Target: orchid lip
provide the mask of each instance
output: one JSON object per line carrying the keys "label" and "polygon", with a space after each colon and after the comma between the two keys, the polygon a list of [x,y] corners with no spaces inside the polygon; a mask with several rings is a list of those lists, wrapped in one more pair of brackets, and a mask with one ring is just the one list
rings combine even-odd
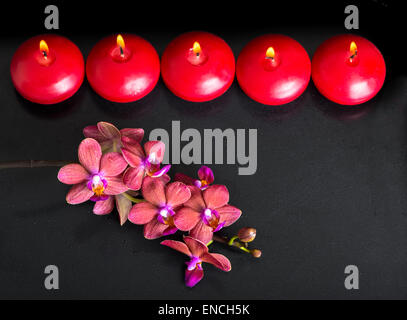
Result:
{"label": "orchid lip", "polygon": [[98,196],[95,195],[91,197],[90,200],[94,202],[103,201],[107,200],[109,197],[108,195],[104,195]]}
{"label": "orchid lip", "polygon": [[201,189],[202,190],[204,190],[208,188],[209,187],[209,183],[205,180],[195,180],[194,182],[194,186],[195,186]]}
{"label": "orchid lip", "polygon": [[154,177],[160,177],[169,171],[170,167],[170,165],[166,166],[159,170],[155,172],[150,176]]}
{"label": "orchid lip", "polygon": [[148,156],[147,160],[149,163],[156,164],[158,163],[157,158],[155,153],[154,152],[152,153]]}
{"label": "orchid lip", "polygon": [[101,201],[105,200],[109,197],[103,193],[107,186],[107,180],[103,178],[103,175],[99,173],[92,175],[89,179],[87,186],[88,189],[94,192],[94,194],[91,198],[92,201]]}
{"label": "orchid lip", "polygon": [[170,206],[162,206],[158,211],[158,213],[157,218],[160,223],[169,225],[173,225],[172,217],[176,214]]}
{"label": "orchid lip", "polygon": [[178,228],[174,227],[168,227],[163,233],[164,237],[165,236],[173,234],[178,231]]}
{"label": "orchid lip", "polygon": [[202,265],[201,267],[202,262],[201,259],[195,256],[192,256],[190,261],[188,262],[186,262],[188,271],[192,271],[196,269],[196,268],[201,269],[202,269]]}
{"label": "orchid lip", "polygon": [[203,221],[206,225],[211,227],[212,229],[217,231],[221,229],[219,228],[222,228],[224,224],[219,225],[219,221],[220,217],[219,213],[215,210],[209,209],[211,208],[207,208],[202,211],[202,215],[201,216]]}
{"label": "orchid lip", "polygon": [[216,232],[220,230],[224,227],[225,223],[224,221],[223,223],[219,224],[218,225],[213,231],[214,232]]}

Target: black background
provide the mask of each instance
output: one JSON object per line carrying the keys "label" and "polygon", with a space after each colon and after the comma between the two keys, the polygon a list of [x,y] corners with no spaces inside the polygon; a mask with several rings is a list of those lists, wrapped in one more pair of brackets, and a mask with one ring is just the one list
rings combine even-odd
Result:
{"label": "black background", "polygon": [[[291,104],[280,107],[265,107],[249,99],[240,89],[236,81],[227,93],[212,102],[195,104],[183,101],[173,95],[161,81],[150,95],[135,103],[123,105],[108,102],[97,96],[85,81],[78,93],[68,101],[52,107],[34,105],[21,98],[12,86],[9,73],[10,59],[20,43],[34,35],[47,32],[43,25],[46,2],[2,4],[0,28],[0,161],[28,159],[74,159],[82,136],[82,127],[104,120],[120,127],[143,127],[147,134],[154,128],[164,128],[171,132],[171,121],[180,119],[182,129],[191,128],[258,128],[258,170],[254,176],[238,176],[237,165],[213,165],[217,183],[227,184],[231,194],[231,202],[245,212],[239,222],[222,232],[231,236],[242,226],[255,226],[259,234],[253,245],[263,249],[261,260],[214,244],[211,249],[229,256],[233,266],[231,273],[223,273],[210,266],[205,267],[205,279],[192,290],[184,286],[183,277],[185,257],[159,245],[159,241],[144,241],[141,227],[130,224],[120,228],[116,211],[105,217],[93,216],[91,203],[71,207],[65,203],[66,186],[56,181],[56,168],[4,170],[0,172],[0,298],[127,298],[150,299],[220,299],[407,298],[407,110],[407,81],[405,63],[402,9],[390,1],[354,2],[245,2],[217,1],[161,2],[123,1],[114,3],[100,2],[56,2],[60,11],[60,34],[67,36],[76,43],[86,57],[93,45],[103,36],[117,32],[134,32],[148,39],[161,55],[167,44],[180,33],[197,29],[212,31],[226,40],[237,57],[244,45],[253,38],[264,33],[285,33],[302,43],[311,57],[320,43],[335,34],[348,32],[343,26],[345,5],[357,4],[360,11],[360,30],[355,32],[373,41],[383,53],[388,70],[385,86],[373,100],[358,107],[341,107],[322,97],[311,82],[305,93]],[[46,291],[43,285],[45,265],[56,264],[60,271],[60,291]],[[360,291],[347,291],[344,287],[344,268],[352,263],[360,269]],[[172,173],[180,171],[193,175],[200,166],[173,166]]]}

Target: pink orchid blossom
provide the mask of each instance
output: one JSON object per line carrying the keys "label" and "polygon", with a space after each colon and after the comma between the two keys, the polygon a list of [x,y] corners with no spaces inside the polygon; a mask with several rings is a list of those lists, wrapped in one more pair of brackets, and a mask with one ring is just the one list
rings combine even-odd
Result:
{"label": "pink orchid blossom", "polygon": [[83,133],[86,138],[92,138],[98,141],[102,148],[103,152],[116,152],[120,151],[122,147],[127,145],[141,142],[144,136],[144,130],[139,128],[135,129],[127,128],[119,130],[114,125],[107,122],[98,122],[98,124],[93,126],[88,126],[83,129]]}
{"label": "pink orchid blossom", "polygon": [[122,154],[130,166],[124,174],[123,180],[127,187],[132,190],[139,190],[146,175],[155,178],[164,176],[170,169],[171,165],[167,165],[160,169],[160,165],[164,158],[165,144],[160,141],[150,141],[144,144],[144,151],[140,144],[129,144],[124,148],[122,148]]}
{"label": "pink orchid blossom", "polygon": [[160,243],[180,252],[185,254],[190,257],[190,261],[187,262],[187,268],[185,274],[185,282],[188,287],[193,287],[202,279],[204,275],[202,265],[203,262],[209,263],[222,270],[227,272],[231,270],[231,264],[229,260],[224,256],[220,254],[214,253],[209,253],[208,248],[204,243],[198,240],[188,236],[184,236],[184,242],[177,241],[171,240],[165,240]]}
{"label": "pink orchid blossom", "polygon": [[120,153],[113,152],[102,155],[101,147],[95,139],[89,138],[85,138],[78,147],[79,164],[70,164],[66,165],[59,170],[58,175],[59,181],[66,184],[73,185],[66,197],[66,201],[70,204],[79,204],[89,200],[95,201],[94,214],[105,214],[111,211],[113,198],[109,196],[118,195],[128,190],[122,180],[122,172],[127,168],[127,163]]}
{"label": "pink orchid blossom", "polygon": [[213,233],[219,231],[221,228],[229,226],[239,219],[241,215],[241,210],[228,204],[229,200],[229,193],[226,187],[222,185],[213,185],[202,191],[194,186],[189,186],[191,193],[191,197],[178,212],[174,219],[174,223],[177,228],[182,231],[190,231],[190,235],[206,244],[212,239]]}
{"label": "pink orchid blossom", "polygon": [[147,177],[143,180],[142,189],[142,194],[146,202],[135,204],[130,211],[128,218],[133,224],[144,225],[144,235],[146,239],[155,239],[165,235],[173,234],[178,230],[174,224],[174,217],[181,206],[191,197],[191,193],[188,187],[184,184],[180,182],[175,182],[167,184],[161,179],[155,179],[151,177]]}
{"label": "pink orchid blossom", "polygon": [[179,181],[184,183],[188,185],[193,185],[201,189],[202,190],[204,190],[210,186],[214,181],[214,176],[213,172],[209,167],[205,166],[201,166],[201,167],[198,171],[198,178],[200,179],[194,179],[186,175],[181,173],[177,173],[175,176],[175,181]]}

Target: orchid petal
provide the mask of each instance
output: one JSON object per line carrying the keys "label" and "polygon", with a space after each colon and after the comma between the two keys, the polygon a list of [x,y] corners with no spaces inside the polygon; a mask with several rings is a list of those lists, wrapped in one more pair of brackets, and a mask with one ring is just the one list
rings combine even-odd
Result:
{"label": "orchid petal", "polygon": [[167,165],[165,166],[150,176],[154,177],[154,178],[163,176],[165,174],[170,170],[171,166],[172,165]]}
{"label": "orchid petal", "polygon": [[132,139],[138,142],[139,143],[141,142],[144,136],[144,130],[140,128],[125,128],[120,130],[122,137],[127,137]]}
{"label": "orchid petal", "polygon": [[116,139],[120,139],[121,137],[120,131],[112,124],[107,122],[99,122],[98,121],[97,126],[101,134],[106,138],[112,140]]}
{"label": "orchid petal", "polygon": [[193,256],[200,258],[200,257],[208,252],[208,248],[205,243],[204,243],[197,239],[190,236],[184,236],[183,240],[185,242]]}
{"label": "orchid petal", "polygon": [[214,182],[214,176],[213,172],[209,167],[205,166],[201,166],[201,167],[198,171],[198,176],[200,180],[203,180],[207,182],[207,184],[210,184]]}
{"label": "orchid petal", "polygon": [[211,227],[207,225],[202,221],[202,220],[198,222],[194,228],[190,230],[189,235],[194,238],[199,240],[206,244],[207,244],[211,241],[213,236],[213,232]]}
{"label": "orchid petal", "polygon": [[222,207],[217,209],[218,212],[220,216],[219,223],[224,223],[224,226],[227,227],[234,223],[235,222],[239,219],[242,213],[241,210],[233,206],[229,205],[226,205]]}
{"label": "orchid petal", "polygon": [[117,176],[115,177],[105,177],[106,182],[107,180],[107,185],[104,191],[105,194],[108,195],[115,195],[120,194],[128,190],[128,189],[124,183],[123,182],[122,176]]}
{"label": "orchid petal", "polygon": [[165,224],[160,223],[157,219],[152,219],[150,222],[144,225],[144,237],[151,240],[156,239],[162,237],[164,232],[167,228],[168,226]]}
{"label": "orchid petal", "polygon": [[119,214],[120,220],[120,225],[122,225],[127,221],[129,213],[132,207],[132,202],[128,199],[122,194],[120,194],[115,196],[116,204],[117,209]]}
{"label": "orchid petal", "polygon": [[161,181],[165,184],[167,184],[171,179],[169,175],[165,174],[163,175],[160,177],[159,177]]}
{"label": "orchid petal", "polygon": [[104,141],[99,141],[100,147],[101,145],[102,153],[105,153],[114,152],[113,147],[113,141],[111,140],[106,140]]}
{"label": "orchid petal", "polygon": [[107,138],[103,136],[96,125],[91,125],[93,126],[88,126],[83,129],[83,133],[86,138],[92,138],[98,141],[98,142],[102,142],[108,140]]}
{"label": "orchid petal", "polygon": [[147,202],[142,202],[134,205],[131,209],[128,216],[129,221],[130,221],[135,224],[142,225],[148,223],[155,218],[158,212],[158,208],[155,206]]}
{"label": "orchid petal", "polygon": [[135,140],[129,137],[122,136],[121,142],[124,148],[128,150],[128,151],[141,158],[144,158],[145,156],[144,150],[143,149],[140,144]]}
{"label": "orchid petal", "polygon": [[127,162],[126,161],[120,153],[114,152],[109,152],[111,153],[104,154],[101,159],[100,170],[100,172],[107,176],[116,176],[120,174],[125,170],[127,166]]}
{"label": "orchid petal", "polygon": [[187,269],[186,268],[185,276],[185,280],[186,286],[191,287],[193,287],[203,278],[204,274],[203,270],[197,268],[191,271]]}
{"label": "orchid petal", "polygon": [[189,188],[191,192],[191,196],[190,198],[184,205],[196,211],[200,212],[206,208],[206,204],[205,203],[202,195],[202,191],[198,188],[194,186],[189,186]]}
{"label": "orchid petal", "polygon": [[186,185],[181,182],[175,182],[168,184],[165,189],[166,203],[170,206],[174,208],[179,206],[183,204],[190,199],[191,195],[191,193],[189,189]]}
{"label": "orchid petal", "polygon": [[158,207],[161,207],[166,204],[165,188],[165,184],[159,179],[149,177],[145,177],[143,181],[142,188],[142,194],[145,200]]}
{"label": "orchid petal", "polygon": [[85,138],[80,144],[78,150],[79,161],[85,169],[89,172],[93,174],[98,173],[99,171],[100,160],[102,155],[102,151],[100,146],[98,142],[94,139],[90,138]]}
{"label": "orchid petal", "polygon": [[187,185],[194,185],[194,184],[196,180],[182,173],[176,173],[175,176],[174,180],[182,182]]}
{"label": "orchid petal", "polygon": [[79,204],[87,201],[94,195],[93,191],[89,190],[86,184],[87,183],[78,183],[80,184],[75,184],[69,191],[66,197],[66,201],[70,204]]}
{"label": "orchid petal", "polygon": [[137,191],[141,188],[144,176],[144,169],[141,167],[131,168],[130,166],[125,172],[123,177],[123,181],[124,183],[129,189]]}
{"label": "orchid petal", "polygon": [[124,158],[129,165],[134,168],[139,167],[143,167],[143,159],[138,155],[132,152],[129,149],[123,148],[121,150]]}
{"label": "orchid petal", "polygon": [[71,184],[76,184],[85,181],[89,176],[89,174],[85,168],[84,168],[79,164],[69,164],[64,166],[59,170],[58,175],[58,180],[63,183],[73,185]]}
{"label": "orchid petal", "polygon": [[216,209],[222,207],[228,203],[229,199],[229,193],[226,187],[222,185],[213,185],[204,190],[203,193],[203,197],[207,207],[212,209]]}
{"label": "orchid petal", "polygon": [[165,144],[161,141],[149,141],[144,144],[144,149],[148,157],[150,162],[154,164],[159,164],[163,161],[165,152]]}
{"label": "orchid petal", "polygon": [[114,207],[114,198],[111,196],[110,196],[105,200],[96,202],[93,209],[93,213],[97,215],[103,215],[111,213]]}
{"label": "orchid petal", "polygon": [[222,270],[227,272],[231,270],[231,264],[228,258],[227,258],[223,255],[215,253],[205,253],[200,259],[204,262],[209,263]]}
{"label": "orchid petal", "polygon": [[185,231],[189,231],[194,228],[201,218],[200,217],[200,213],[192,209],[187,207],[182,207],[184,208],[179,209],[173,219],[174,219],[174,223],[176,227],[180,230]]}
{"label": "orchid petal", "polygon": [[179,241],[171,240],[165,240],[161,242],[161,245],[164,245],[169,247],[175,250],[185,254],[185,255],[192,256],[192,255],[188,247],[185,243]]}

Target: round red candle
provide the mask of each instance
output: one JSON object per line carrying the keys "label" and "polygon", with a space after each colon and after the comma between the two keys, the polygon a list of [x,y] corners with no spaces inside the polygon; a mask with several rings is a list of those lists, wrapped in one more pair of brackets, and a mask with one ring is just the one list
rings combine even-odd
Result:
{"label": "round red candle", "polygon": [[65,37],[47,34],[33,37],[23,43],[16,51],[12,59],[10,68],[12,81],[17,91],[25,98],[35,103],[44,104],[54,104],[60,102],[69,98],[78,90],[82,83],[84,78],[84,62],[82,54],[76,45]]}
{"label": "round red candle", "polygon": [[312,78],[319,92],[327,98],[339,104],[346,105],[356,105],[367,101],[374,97],[381,88],[384,82],[386,71],[385,63],[382,55],[375,45],[365,38],[355,35],[347,34],[333,37],[324,42],[316,51],[312,61]]}
{"label": "round red candle", "polygon": [[309,82],[311,74],[311,63],[308,55],[305,49],[295,40],[287,36],[282,35],[268,34],[256,38],[247,44],[241,52],[237,60],[236,71],[237,79],[240,86],[245,93],[254,100],[266,105],[280,105],[288,103],[294,100],[302,94],[306,88]]}
{"label": "round red candle", "polygon": [[190,32],[181,35],[174,39],[167,47],[162,55],[161,64],[161,71],[163,79],[166,85],[174,94],[183,99],[195,102],[202,102],[211,100],[220,96],[227,91],[233,82],[235,71],[235,59],[232,51],[225,41],[215,35],[205,32]]}
{"label": "round red candle", "polygon": [[130,34],[122,34],[124,35],[110,36],[103,39],[93,47],[87,59],[86,70],[86,74],[89,82],[93,89],[101,96],[106,99],[111,101],[124,103],[136,101],[142,98],[152,91],[158,81],[160,73],[160,64],[159,57],[155,49],[149,42],[138,36]]}

